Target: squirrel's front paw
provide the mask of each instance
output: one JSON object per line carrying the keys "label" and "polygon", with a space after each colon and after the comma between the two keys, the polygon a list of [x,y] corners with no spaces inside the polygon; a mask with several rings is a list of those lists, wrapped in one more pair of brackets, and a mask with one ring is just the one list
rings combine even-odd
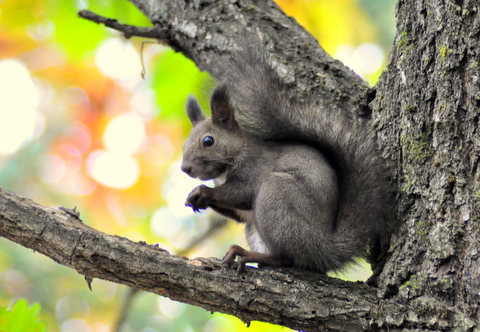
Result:
{"label": "squirrel's front paw", "polygon": [[204,185],[200,185],[193,189],[191,193],[188,196],[186,200],[185,205],[190,207],[192,208],[194,212],[199,212],[200,209],[206,209],[209,205],[208,199],[209,197],[209,193],[212,188],[210,188]]}

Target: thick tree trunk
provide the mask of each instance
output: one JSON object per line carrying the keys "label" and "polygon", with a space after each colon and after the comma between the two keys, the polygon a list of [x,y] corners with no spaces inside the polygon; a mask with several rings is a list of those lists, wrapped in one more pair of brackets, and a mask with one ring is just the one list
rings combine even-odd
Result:
{"label": "thick tree trunk", "polygon": [[[0,192],[0,235],[39,251],[91,278],[98,277],[118,282],[207,308],[233,314],[247,321],[255,319],[272,322],[298,329],[315,330],[323,329],[340,330],[378,329],[393,330],[475,330],[480,324],[478,308],[480,296],[479,234],[480,224],[477,202],[480,196],[478,162],[480,143],[477,132],[480,93],[478,60],[480,21],[476,3],[469,1],[400,0],[397,6],[398,31],[387,68],[376,87],[368,91],[364,82],[340,63],[331,59],[301,27],[281,13],[271,1],[238,0],[200,1],[131,0],[155,23],[152,29],[130,29],[128,35],[156,36],[194,60],[201,69],[215,73],[215,63],[230,55],[241,42],[244,30],[284,69],[284,77],[294,83],[299,95],[314,94],[334,111],[340,108],[355,111],[371,121],[385,156],[391,162],[394,177],[399,185],[398,214],[399,226],[392,238],[387,264],[377,280],[378,289],[355,283],[347,283],[295,270],[249,270],[245,276],[237,276],[230,270],[221,270],[215,261],[188,261],[167,255],[159,250],[96,232],[81,224],[73,217],[66,219],[62,212],[40,212],[27,201],[18,201],[6,192]],[[233,291],[215,293],[219,288]],[[65,239],[70,239],[72,245],[67,247]],[[64,233],[57,237],[61,225]]]}
{"label": "thick tree trunk", "polygon": [[[480,226],[478,201],[480,192],[478,167],[480,146],[478,130],[480,97],[479,84],[480,20],[477,1],[400,0],[397,6],[397,34],[387,67],[376,87],[376,96],[371,105],[373,112],[381,114],[377,125],[383,146],[395,164],[401,192],[398,217],[406,223],[395,236],[391,247],[392,255],[380,278],[380,295],[419,309],[415,311],[416,318],[407,325],[403,318],[407,311],[402,309],[396,324],[414,328],[467,330],[480,323],[478,307],[480,298]],[[449,307],[462,314],[461,320],[450,311]]]}

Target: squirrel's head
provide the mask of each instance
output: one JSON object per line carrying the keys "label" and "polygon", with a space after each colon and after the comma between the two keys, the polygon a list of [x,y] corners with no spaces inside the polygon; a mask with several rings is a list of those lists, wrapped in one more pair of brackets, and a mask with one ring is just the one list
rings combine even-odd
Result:
{"label": "squirrel's head", "polygon": [[214,90],[211,99],[211,118],[206,118],[196,99],[192,96],[189,97],[186,108],[188,116],[193,126],[193,128],[183,148],[183,159],[181,169],[191,177],[206,180],[217,178],[227,171],[230,166],[234,165],[244,149],[244,139],[239,126],[235,119],[234,110],[232,106],[225,86],[221,85]]}

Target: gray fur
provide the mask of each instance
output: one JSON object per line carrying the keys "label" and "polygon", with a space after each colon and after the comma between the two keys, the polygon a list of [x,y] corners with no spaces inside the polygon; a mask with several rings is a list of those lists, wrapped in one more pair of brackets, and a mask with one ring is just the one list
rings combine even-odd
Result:
{"label": "gray fur", "polygon": [[[320,109],[311,103],[299,104],[288,88],[281,82],[264,56],[247,49],[224,66],[223,73],[218,79],[222,82],[212,95],[212,118],[206,120],[197,103],[189,99],[187,111],[194,127],[184,146],[183,170],[190,175],[203,180],[224,177],[226,182],[212,189],[202,186],[195,188],[185,202],[196,211],[209,207],[226,216],[245,223],[247,239],[254,252],[250,252],[233,245],[224,259],[228,264],[239,255],[241,265],[248,261],[280,266],[293,266],[323,272],[339,269],[355,257],[363,256],[368,242],[383,232],[390,208],[390,197],[384,168],[375,151],[375,144],[365,134],[366,128],[351,121],[346,114]],[[213,137],[214,144],[206,147],[203,142],[205,136]]]}

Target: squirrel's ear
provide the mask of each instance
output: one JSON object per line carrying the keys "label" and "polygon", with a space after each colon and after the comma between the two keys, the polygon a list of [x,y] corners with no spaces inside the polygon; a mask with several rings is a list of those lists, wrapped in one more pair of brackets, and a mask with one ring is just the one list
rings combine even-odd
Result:
{"label": "squirrel's ear", "polygon": [[211,98],[211,112],[212,122],[228,130],[235,130],[239,128],[234,115],[234,109],[231,104],[226,85],[219,85],[214,91]]}
{"label": "squirrel's ear", "polygon": [[194,96],[190,95],[188,99],[186,107],[187,115],[191,122],[193,126],[195,126],[200,122],[204,121],[206,118],[198,102]]}

